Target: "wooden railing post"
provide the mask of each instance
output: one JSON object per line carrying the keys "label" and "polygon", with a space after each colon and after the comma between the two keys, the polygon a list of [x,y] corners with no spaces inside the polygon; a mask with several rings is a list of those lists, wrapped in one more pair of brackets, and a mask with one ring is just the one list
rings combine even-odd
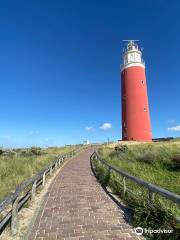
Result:
{"label": "wooden railing post", "polygon": [[52,165],[50,168],[50,177],[52,174]]}
{"label": "wooden railing post", "polygon": [[57,168],[57,162],[56,160],[55,167],[55,171]]}
{"label": "wooden railing post", "polygon": [[111,172],[111,168],[109,166],[108,168],[108,178],[110,179]]}
{"label": "wooden railing post", "polygon": [[31,200],[34,201],[35,200],[36,190],[37,181],[35,181],[32,186],[31,193]]}
{"label": "wooden railing post", "polygon": [[107,180],[106,184],[108,185],[109,180],[110,182],[110,178],[111,176],[110,177],[111,173],[111,169],[112,168],[108,167]]}
{"label": "wooden railing post", "polygon": [[148,202],[149,204],[153,204],[154,198],[154,193],[152,191],[148,190]]}
{"label": "wooden railing post", "polygon": [[12,209],[11,222],[11,233],[13,236],[17,234],[18,228],[18,203],[20,199],[19,195],[14,201],[12,205]]}
{"label": "wooden railing post", "polygon": [[126,192],[126,179],[127,178],[123,177],[123,194],[125,198]]}
{"label": "wooden railing post", "polygon": [[[36,190],[39,185],[39,181],[42,182],[43,187],[45,185],[46,177],[46,173],[49,173],[51,176],[54,169],[55,169],[63,163],[67,157],[73,156],[77,154],[76,150],[64,155],[60,155],[58,159],[45,168],[47,170],[42,170],[34,176],[29,179],[26,180],[16,188],[15,192],[10,193],[3,201],[0,201],[0,213],[6,209],[6,207],[10,204],[12,204],[11,212],[10,210],[3,219],[0,219],[0,231],[2,231],[5,227],[8,222],[10,218],[10,231],[13,236],[17,235],[18,227],[18,211],[30,198],[33,202],[34,201],[36,196]],[[24,194],[20,196],[21,191]],[[28,189],[31,188],[31,190]]]}
{"label": "wooden railing post", "polygon": [[46,170],[43,174],[43,177],[42,186],[45,186],[46,176]]}

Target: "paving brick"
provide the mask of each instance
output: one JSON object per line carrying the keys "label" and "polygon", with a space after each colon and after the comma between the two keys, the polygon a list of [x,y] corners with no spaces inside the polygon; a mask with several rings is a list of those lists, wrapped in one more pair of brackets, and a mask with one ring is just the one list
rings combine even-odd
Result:
{"label": "paving brick", "polygon": [[68,162],[62,169],[56,177],[49,189],[41,210],[38,215],[31,233],[29,239],[33,240],[37,239],[46,240],[44,239],[59,240],[57,239],[66,240],[88,240],[92,239],[94,240],[119,239],[123,240],[130,239],[137,240],[140,238],[134,234],[132,226],[129,225],[123,217],[127,214],[121,209],[120,209],[104,191],[92,173],[90,165],[90,156],[94,150],[90,148]]}

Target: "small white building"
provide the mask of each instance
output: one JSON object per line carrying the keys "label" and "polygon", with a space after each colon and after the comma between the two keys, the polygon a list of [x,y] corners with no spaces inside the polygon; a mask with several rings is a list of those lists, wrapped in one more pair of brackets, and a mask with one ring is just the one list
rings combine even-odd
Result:
{"label": "small white building", "polygon": [[84,141],[83,142],[84,145],[89,145],[90,143],[90,141],[88,140],[86,140]]}

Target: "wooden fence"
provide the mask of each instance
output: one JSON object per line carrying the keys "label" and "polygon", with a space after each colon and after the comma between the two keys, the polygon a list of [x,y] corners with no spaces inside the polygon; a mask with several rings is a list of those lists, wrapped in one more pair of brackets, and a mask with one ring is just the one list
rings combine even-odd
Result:
{"label": "wooden fence", "polygon": [[[51,176],[53,172],[54,171],[60,166],[61,166],[65,159],[73,157],[76,153],[84,149],[85,148],[80,148],[63,155],[61,155],[48,166],[43,169],[34,176],[26,180],[16,188],[15,192],[11,192],[4,200],[0,202],[0,215],[4,216],[0,219],[0,233],[3,233],[2,232],[8,224],[10,221],[10,225],[11,233],[12,235],[16,235],[18,228],[18,212],[29,199],[33,201],[35,200],[36,192],[37,188],[41,185],[44,187],[47,176],[49,175]],[[2,212],[7,211],[6,215]]]}
{"label": "wooden fence", "polygon": [[[158,194],[167,199],[179,205],[180,205],[180,195],[178,195],[174,193],[160,187],[154,184],[152,184],[141,179],[137,177],[133,176],[126,172],[116,168],[112,166],[102,159],[100,157],[97,153],[98,152],[94,152],[91,156],[90,158],[91,162],[91,166],[93,167],[93,160],[99,161],[100,162],[108,168],[109,173],[109,175],[111,171],[113,171],[122,176],[123,193],[125,196],[126,192],[128,192],[132,193],[132,191],[128,189],[126,182],[126,179],[129,179],[139,185],[142,186],[148,190],[148,201],[150,205],[153,203],[154,195],[154,193]],[[177,219],[178,221],[180,220],[178,219]]]}

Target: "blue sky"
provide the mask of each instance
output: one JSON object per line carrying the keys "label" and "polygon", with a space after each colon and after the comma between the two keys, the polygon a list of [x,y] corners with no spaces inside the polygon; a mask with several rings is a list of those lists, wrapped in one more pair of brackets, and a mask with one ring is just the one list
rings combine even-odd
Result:
{"label": "blue sky", "polygon": [[108,1],[93,0],[89,1],[69,0],[60,1],[50,0],[18,1],[1,0],[0,5],[0,71],[1,91],[0,98],[1,106],[0,129],[0,146],[15,147],[35,145],[45,146],[78,143],[86,139],[93,141],[102,141],[120,139],[121,135],[120,69],[121,57],[123,45],[122,39],[140,39],[140,46],[144,48],[143,55],[146,62],[146,69],[151,120],[153,133],[153,137],[174,136],[180,136],[180,80],[179,76],[180,72],[179,50],[180,36],[179,26],[180,18],[180,2],[176,1],[125,1],[116,0]]}

